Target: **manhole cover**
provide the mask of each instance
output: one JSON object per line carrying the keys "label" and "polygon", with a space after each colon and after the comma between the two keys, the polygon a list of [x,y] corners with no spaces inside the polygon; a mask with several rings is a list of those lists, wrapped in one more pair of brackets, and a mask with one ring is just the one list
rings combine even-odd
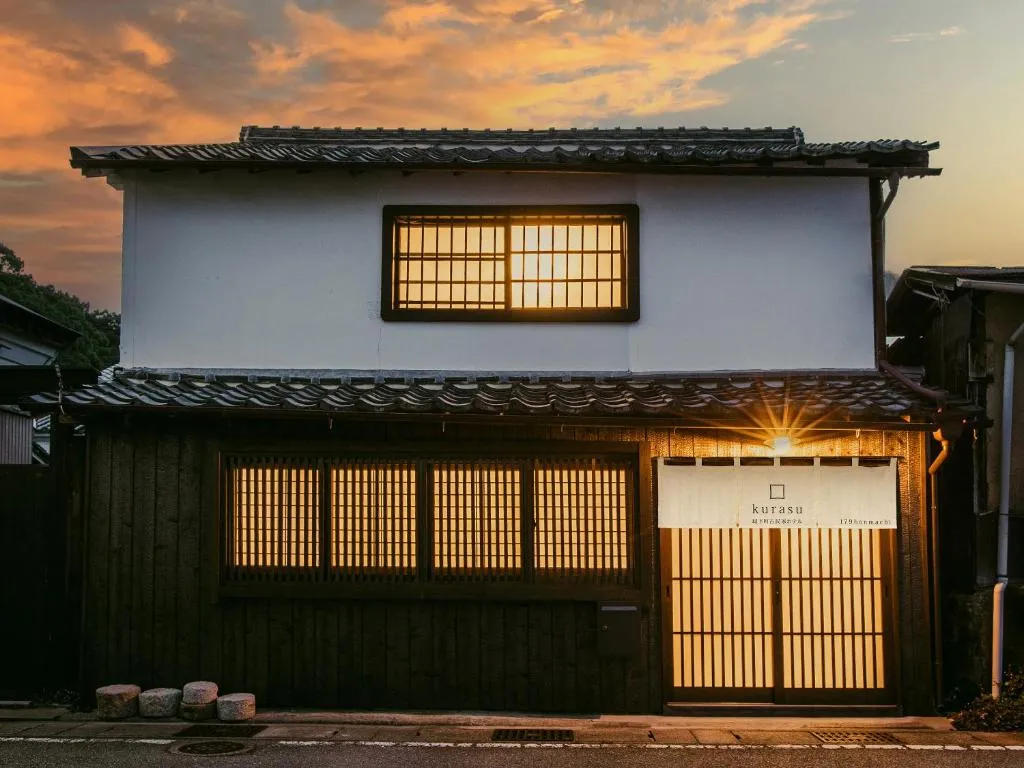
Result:
{"label": "manhole cover", "polygon": [[829,744],[892,744],[901,745],[900,741],[890,734],[885,732],[863,731],[811,731],[812,735],[824,743]]}
{"label": "manhole cover", "polygon": [[198,738],[217,739],[246,738],[251,737],[264,730],[266,726],[213,723],[198,723],[185,728],[174,735],[179,738]]}
{"label": "manhole cover", "polygon": [[241,754],[252,750],[254,745],[235,741],[210,740],[212,741],[203,741],[189,742],[173,746],[170,751],[174,753],[183,754],[209,756],[221,756]]}
{"label": "manhole cover", "polygon": [[492,735],[492,741],[499,742],[574,742],[574,730],[564,729],[495,729]]}

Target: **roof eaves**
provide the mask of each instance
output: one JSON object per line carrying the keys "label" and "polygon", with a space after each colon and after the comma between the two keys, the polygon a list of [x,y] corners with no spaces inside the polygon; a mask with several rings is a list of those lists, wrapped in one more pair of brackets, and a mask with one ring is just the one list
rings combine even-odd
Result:
{"label": "roof eaves", "polygon": [[0,295],[0,323],[7,317],[7,322],[19,325],[29,330],[45,337],[49,341],[61,347],[69,345],[82,336],[81,332],[66,326],[1,294]]}
{"label": "roof eaves", "polygon": [[435,134],[397,140],[367,139],[362,131],[345,131],[344,140],[329,141],[265,140],[255,141],[243,130],[244,141],[222,144],[71,147],[71,166],[85,171],[123,167],[263,167],[316,166],[421,169],[551,170],[712,173],[722,169],[777,170],[861,175],[866,172],[875,174],[932,175],[941,171],[929,168],[928,155],[939,144],[898,140],[810,144],[766,139],[733,143],[674,136],[656,140],[635,138],[636,130],[619,136],[612,131],[598,140],[582,133],[568,141],[539,138],[503,140],[501,136],[487,136],[487,142],[478,142],[480,131],[471,137]]}
{"label": "roof eaves", "polygon": [[[717,422],[757,422],[757,415],[799,405],[801,414],[832,423],[928,423],[937,407],[910,375],[891,376],[877,372],[835,372],[737,373],[725,378],[675,377],[667,375],[612,378],[591,375],[574,378],[548,372],[535,375],[452,377],[421,377],[422,372],[406,372],[395,380],[371,371],[333,378],[336,372],[324,371],[321,375],[279,376],[216,373],[127,370],[117,372],[112,379],[64,395],[63,404],[66,409],[258,413],[272,415],[329,413],[357,417],[470,416],[478,419],[489,415],[633,419],[712,425]],[[28,401],[37,409],[52,404],[53,396],[40,395]]]}

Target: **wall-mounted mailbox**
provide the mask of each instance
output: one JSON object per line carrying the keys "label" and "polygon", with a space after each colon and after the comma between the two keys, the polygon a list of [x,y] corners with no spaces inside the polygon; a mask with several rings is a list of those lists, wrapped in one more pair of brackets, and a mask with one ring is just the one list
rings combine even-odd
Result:
{"label": "wall-mounted mailbox", "polygon": [[598,656],[602,658],[627,657],[638,656],[641,652],[641,611],[639,605],[622,603],[599,603],[597,607]]}

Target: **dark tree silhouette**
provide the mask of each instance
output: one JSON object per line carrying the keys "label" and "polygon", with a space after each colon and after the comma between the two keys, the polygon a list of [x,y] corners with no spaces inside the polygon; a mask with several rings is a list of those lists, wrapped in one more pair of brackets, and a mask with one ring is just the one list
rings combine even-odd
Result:
{"label": "dark tree silhouette", "polygon": [[88,304],[77,297],[52,285],[39,285],[31,274],[25,273],[23,260],[18,257],[12,249],[0,242],[0,294],[83,335],[71,345],[60,352],[58,359],[61,365],[68,367],[85,367],[101,370],[118,361],[119,348],[120,315],[106,310],[92,310]]}

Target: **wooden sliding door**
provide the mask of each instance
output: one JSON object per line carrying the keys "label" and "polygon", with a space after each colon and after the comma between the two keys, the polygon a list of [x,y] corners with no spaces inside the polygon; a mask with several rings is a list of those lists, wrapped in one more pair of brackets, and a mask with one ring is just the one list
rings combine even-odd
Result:
{"label": "wooden sliding door", "polygon": [[759,702],[785,704],[894,704],[892,587],[894,531],[846,529],[662,529],[662,589],[666,687],[669,701],[712,702]]}

